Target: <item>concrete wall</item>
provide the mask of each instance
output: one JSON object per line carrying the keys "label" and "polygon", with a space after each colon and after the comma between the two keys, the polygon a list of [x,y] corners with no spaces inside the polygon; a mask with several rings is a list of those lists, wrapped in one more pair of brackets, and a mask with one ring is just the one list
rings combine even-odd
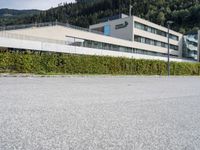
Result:
{"label": "concrete wall", "polygon": [[[131,53],[119,52],[106,50],[89,48],[73,46],[66,45],[60,44],[51,43],[47,42],[35,41],[29,40],[17,39],[9,37],[6,37],[0,36],[0,47],[13,48],[21,49],[25,49],[41,51],[45,51],[58,52],[75,54],[92,55],[104,56],[121,57],[132,58],[139,59],[143,59],[160,60],[167,61],[167,57],[163,57],[144,55]],[[171,58],[171,61],[184,62],[190,62],[187,60],[173,58]]]}
{"label": "concrete wall", "polygon": [[73,29],[61,26],[51,26],[49,27],[31,28],[27,29],[15,30],[10,31],[6,31],[7,33],[11,33],[23,35],[38,37],[51,39],[56,40],[65,40],[67,39],[66,36],[70,36],[83,39],[92,40],[94,41],[107,43],[124,46],[130,47],[132,46],[132,42],[125,40],[111,37],[98,34],[96,34],[89,32]]}
{"label": "concrete wall", "polygon": [[[101,23],[94,25],[89,26],[90,30],[92,30],[96,28],[103,27],[106,25],[109,25],[110,27],[110,36],[131,41],[133,41],[133,17],[127,17],[119,19],[106,22]],[[128,24],[127,26],[117,29],[116,30],[116,26],[123,24],[125,24],[126,21]]]}

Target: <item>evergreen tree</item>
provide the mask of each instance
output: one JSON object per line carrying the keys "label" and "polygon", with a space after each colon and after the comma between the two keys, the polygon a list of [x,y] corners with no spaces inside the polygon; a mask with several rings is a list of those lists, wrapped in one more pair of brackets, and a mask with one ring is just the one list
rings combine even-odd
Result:
{"label": "evergreen tree", "polygon": [[[28,15],[17,17],[0,17],[0,25],[7,25],[20,24],[40,22],[49,22],[57,20],[61,22],[66,23],[67,22],[78,26],[87,27],[91,24],[97,23],[103,18],[121,13],[125,13],[128,14],[129,10],[129,4],[130,4],[129,0],[77,0],[77,3],[65,3],[55,8],[50,9],[45,11],[42,11],[38,14],[32,15],[26,16]],[[170,20],[174,21],[172,28],[177,31],[183,32],[187,32],[191,30],[200,28],[200,0],[189,0],[191,1],[185,0],[132,0],[131,3],[133,6],[133,13],[134,15],[148,20],[161,25],[166,25],[166,21]]]}

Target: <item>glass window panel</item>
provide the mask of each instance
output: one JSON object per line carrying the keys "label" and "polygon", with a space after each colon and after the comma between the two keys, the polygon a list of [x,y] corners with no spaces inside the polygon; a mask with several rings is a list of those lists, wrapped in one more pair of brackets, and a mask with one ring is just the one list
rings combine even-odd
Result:
{"label": "glass window panel", "polygon": [[162,42],[161,45],[163,47],[165,47],[165,43]]}
{"label": "glass window panel", "polygon": [[150,32],[152,31],[151,27],[147,27],[147,31]]}
{"label": "glass window panel", "polygon": [[73,37],[67,37],[65,38],[66,44],[70,45],[73,45],[75,41],[75,38]]}
{"label": "glass window panel", "polygon": [[156,32],[157,31],[153,28],[152,27],[151,32],[155,34]]}
{"label": "glass window panel", "polygon": [[159,41],[157,41],[156,44],[157,46],[161,46],[161,42]]}
{"label": "glass window panel", "polygon": [[145,38],[141,37],[141,41],[142,43],[146,43],[145,40]]}
{"label": "glass window panel", "polygon": [[150,44],[153,45],[154,45],[154,40],[150,40]]}
{"label": "glass window panel", "polygon": [[77,46],[83,46],[83,44],[84,40],[80,39],[75,39],[74,44],[72,45]]}
{"label": "glass window panel", "polygon": [[145,39],[145,43],[148,44],[150,44],[150,39]]}

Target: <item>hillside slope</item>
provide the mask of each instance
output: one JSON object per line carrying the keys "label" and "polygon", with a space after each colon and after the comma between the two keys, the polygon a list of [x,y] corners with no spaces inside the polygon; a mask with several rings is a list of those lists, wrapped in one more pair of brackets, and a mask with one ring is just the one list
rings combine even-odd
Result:
{"label": "hillside slope", "polygon": [[5,9],[0,9],[0,17],[13,17],[25,15],[30,15],[33,14],[31,15],[39,13],[39,10],[33,10],[35,9],[31,10],[19,10],[11,9],[3,8]]}
{"label": "hillside slope", "polygon": [[38,10],[19,10],[11,9],[3,8],[5,9],[0,9],[0,26],[9,25],[13,25],[26,23],[30,23],[31,21],[28,19],[31,18],[35,15],[37,15],[42,11]]}
{"label": "hillside slope", "polygon": [[[129,0],[100,0],[96,1],[92,0],[89,0],[89,2],[65,3],[59,7],[48,9],[50,10],[43,11],[31,17],[21,17],[16,20],[7,22],[3,22],[2,23],[0,19],[0,25],[4,24],[9,24],[39,22],[44,22],[53,21],[57,20],[61,22],[66,22],[83,27],[87,27],[91,24],[96,23],[102,18],[121,13],[125,13],[128,14],[129,8]],[[133,10],[133,14],[139,17],[149,20],[153,22],[161,25],[166,26],[166,21],[170,20],[174,21],[172,28],[177,31],[184,33],[194,30],[200,29],[200,0],[151,0],[132,0]]]}

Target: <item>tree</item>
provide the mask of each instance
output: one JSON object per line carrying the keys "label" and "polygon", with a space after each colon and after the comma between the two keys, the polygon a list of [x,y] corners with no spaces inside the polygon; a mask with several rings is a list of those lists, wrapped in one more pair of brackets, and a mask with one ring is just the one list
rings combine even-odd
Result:
{"label": "tree", "polygon": [[[48,9],[50,10],[42,11],[39,14],[27,15],[26,14],[18,16],[10,17],[0,17],[0,26],[5,25],[23,24],[39,22],[48,22],[57,20],[61,22],[66,23],[67,22],[78,26],[87,27],[91,24],[99,22],[103,18],[121,13],[125,13],[128,14],[129,10],[129,0],[77,0],[77,3],[65,3],[59,7]],[[179,28],[183,28],[186,32],[196,27],[200,27],[200,0],[189,0],[191,1],[185,0],[132,0],[133,10],[134,15],[148,20],[162,25],[165,25],[166,20],[172,20],[175,22],[172,27],[175,30],[179,31]],[[15,10],[14,13],[18,13]]]}
{"label": "tree", "polygon": [[165,14],[163,12],[159,12],[157,19],[157,22],[162,25],[164,25],[166,19],[165,18]]}

